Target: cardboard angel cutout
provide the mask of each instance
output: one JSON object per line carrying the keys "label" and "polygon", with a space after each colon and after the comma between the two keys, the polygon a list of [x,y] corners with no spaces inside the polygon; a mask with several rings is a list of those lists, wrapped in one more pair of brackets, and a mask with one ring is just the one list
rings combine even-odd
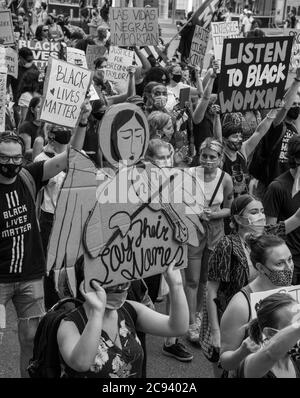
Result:
{"label": "cardboard angel cutout", "polygon": [[[164,272],[174,259],[177,267],[185,266],[187,261],[187,244],[198,245],[198,233],[203,231],[198,215],[201,209],[190,206],[195,190],[183,186],[183,171],[178,169],[164,170],[152,164],[142,162],[148,145],[149,131],[147,120],[142,110],[135,105],[126,103],[112,106],[106,111],[98,131],[101,150],[111,168],[97,170],[92,161],[82,153],[72,149],[69,153],[67,174],[58,199],[53,226],[48,248],[47,271],[54,269],[55,285],[58,289],[60,272],[65,268],[71,293],[76,294],[76,283],[74,267],[77,260],[83,255],[84,259],[85,287],[87,291],[91,290],[90,282],[93,278],[106,287]],[[184,200],[173,201],[175,192],[187,191]]]}

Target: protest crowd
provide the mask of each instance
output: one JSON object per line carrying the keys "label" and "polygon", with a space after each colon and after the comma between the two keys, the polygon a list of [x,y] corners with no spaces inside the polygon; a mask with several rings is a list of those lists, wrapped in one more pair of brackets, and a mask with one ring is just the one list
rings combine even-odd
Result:
{"label": "protest crowd", "polygon": [[[300,283],[300,66],[295,47],[300,48],[299,35],[288,33],[296,30],[297,22],[292,14],[279,35],[267,35],[247,5],[238,21],[234,21],[224,1],[206,0],[202,6],[187,16],[187,22],[179,28],[179,44],[174,54],[169,54],[169,44],[162,39],[156,8],[114,8],[109,0],[89,8],[81,1],[79,24],[74,24],[65,16],[50,12],[47,3],[36,0],[29,9],[28,2],[2,1],[0,36],[0,334],[5,337],[7,304],[12,301],[18,318],[19,362],[21,377],[94,378],[146,378],[147,334],[165,337],[160,354],[182,362],[191,362],[200,351],[191,352],[184,343],[185,338],[201,349],[216,378],[300,378],[300,306],[297,293]],[[143,171],[150,179],[152,171],[193,174],[196,185],[202,188],[194,197],[198,210],[189,218],[179,204],[146,201],[142,205],[118,203],[100,204],[97,187],[121,177],[122,171]],[[166,183],[156,189],[161,201]],[[157,310],[158,302],[166,303],[164,314]],[[203,12],[210,4],[216,9],[208,14]],[[141,24],[140,33],[134,32],[133,24]],[[143,264],[143,272],[136,271]],[[166,182],[172,186],[172,177]]]}

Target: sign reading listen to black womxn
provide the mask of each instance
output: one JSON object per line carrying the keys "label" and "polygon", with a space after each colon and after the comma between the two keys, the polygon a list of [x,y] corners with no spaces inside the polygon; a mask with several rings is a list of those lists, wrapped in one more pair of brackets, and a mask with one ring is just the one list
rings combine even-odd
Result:
{"label": "sign reading listen to black womxn", "polygon": [[225,39],[223,49],[222,56],[221,71],[219,81],[219,100],[222,113],[234,112],[250,110],[267,109],[271,109],[279,107],[283,96],[288,73],[293,39],[290,37],[265,37],[253,40],[253,38],[239,39]]}

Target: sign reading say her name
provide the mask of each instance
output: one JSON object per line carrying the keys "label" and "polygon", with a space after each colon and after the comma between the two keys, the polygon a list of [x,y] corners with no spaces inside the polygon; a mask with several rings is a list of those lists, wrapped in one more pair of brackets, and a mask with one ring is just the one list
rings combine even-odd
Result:
{"label": "sign reading say her name", "polygon": [[4,132],[5,130],[5,122],[6,104],[6,89],[7,75],[7,71],[6,67],[1,67],[0,70],[0,132]]}
{"label": "sign reading say her name", "polygon": [[41,109],[41,114],[40,119],[49,122],[72,128],[75,128],[80,115],[81,107],[84,101],[88,89],[90,85],[91,77],[91,72],[87,70],[60,60],[55,59],[50,57],[45,81],[47,82],[44,87],[43,98],[43,103]]}
{"label": "sign reading say her name", "polygon": [[190,53],[189,62],[191,66],[199,66],[201,71],[202,70],[204,57],[205,57],[206,50],[209,38],[209,31],[197,25],[196,24],[191,46]]}
{"label": "sign reading say her name", "polygon": [[228,22],[211,22],[211,29],[213,46],[215,58],[219,65],[219,70],[220,68],[221,61],[222,55],[223,43],[225,38],[235,38],[240,37],[240,30],[237,21],[232,21]]}
{"label": "sign reading say her name", "polygon": [[276,289],[259,292],[253,293],[250,294],[251,307],[251,311],[252,319],[254,319],[257,317],[256,306],[260,301],[273,294],[278,293],[286,293],[290,295],[299,303],[300,303],[300,285],[291,285],[293,286],[288,286],[280,287]]}
{"label": "sign reading say her name", "polygon": [[158,10],[155,8],[116,8],[110,7],[110,14],[111,40],[112,45],[119,46],[140,46],[159,45],[158,17]]}
{"label": "sign reading say her name", "polygon": [[4,40],[4,45],[14,45],[15,43],[15,38],[13,26],[12,22],[11,11],[9,10],[1,10],[0,13],[0,38]]}
{"label": "sign reading say her name", "polygon": [[128,74],[127,67],[133,64],[134,52],[126,49],[122,49],[118,47],[111,46],[108,58],[107,67],[105,68],[106,72],[106,77],[109,81],[118,83],[124,81],[128,81]]}
{"label": "sign reading say her name", "polygon": [[58,42],[47,42],[49,41],[42,42],[33,40],[29,41],[23,40],[19,40],[18,45],[19,49],[23,47],[26,47],[32,50],[33,54],[33,61],[36,66],[40,72],[44,73],[49,61],[49,57],[55,58],[59,58],[59,56],[61,49],[61,44]]}
{"label": "sign reading say her name", "polygon": [[285,85],[288,73],[293,39],[292,37],[263,37],[265,38],[256,38],[254,42],[252,38],[232,39],[225,39],[224,43],[222,56],[221,71],[219,79],[219,102],[221,109],[221,113],[236,112],[240,112],[250,110],[271,109],[279,107],[284,94]]}

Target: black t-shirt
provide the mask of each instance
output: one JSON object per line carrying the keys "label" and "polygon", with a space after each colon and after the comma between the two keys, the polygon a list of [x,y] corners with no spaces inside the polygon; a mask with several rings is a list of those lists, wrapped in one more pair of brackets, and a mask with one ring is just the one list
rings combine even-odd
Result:
{"label": "black t-shirt", "polygon": [[[294,179],[289,170],[275,179],[269,186],[263,199],[263,203],[266,216],[273,217],[277,217],[279,221],[285,220],[292,216],[297,211],[300,206],[300,191],[292,198],[292,188],[294,183]],[[300,259],[300,227],[287,235],[287,243],[293,256],[296,260]]]}
{"label": "black t-shirt", "polygon": [[247,164],[246,160],[242,154],[238,151],[237,156],[234,162],[225,155],[224,157],[224,161],[222,169],[226,172],[232,177],[233,183],[233,187],[234,197],[238,197],[238,196],[243,194],[247,194],[249,191],[248,186],[249,188],[250,177],[248,173]]}
{"label": "black t-shirt", "polygon": [[37,136],[37,133],[39,128],[36,124],[31,121],[25,121],[20,125],[19,130],[19,134],[26,134],[30,136],[31,138],[31,149],[33,146],[34,141]]}
{"label": "black t-shirt", "polygon": [[[43,251],[42,243],[36,217],[35,206],[30,192],[20,176],[18,175],[14,184],[0,184],[0,231],[1,235],[0,244],[0,283],[7,283],[24,281],[37,279],[42,277],[45,272],[45,257]],[[46,183],[42,183],[44,162],[36,162],[25,167],[32,176],[35,182],[37,191]]]}

